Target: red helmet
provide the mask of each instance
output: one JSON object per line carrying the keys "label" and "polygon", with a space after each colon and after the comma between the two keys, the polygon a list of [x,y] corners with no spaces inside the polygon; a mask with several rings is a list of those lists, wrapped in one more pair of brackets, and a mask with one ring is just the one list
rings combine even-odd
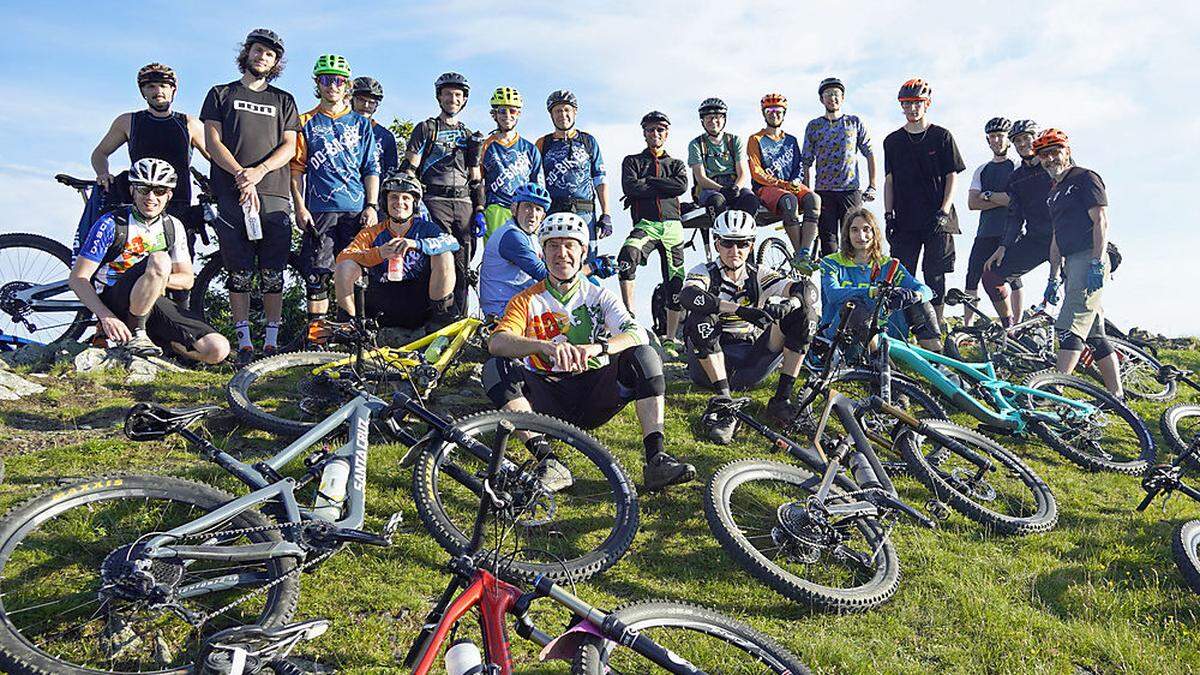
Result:
{"label": "red helmet", "polygon": [[786,109],[788,104],[787,98],[783,94],[772,92],[762,97],[760,104],[761,109],[765,109],[769,107],[781,107]]}
{"label": "red helmet", "polygon": [[931,102],[932,89],[928,82],[920,78],[914,78],[905,82],[901,87],[899,91],[898,98],[899,102],[922,101]]}
{"label": "red helmet", "polygon": [[1032,143],[1032,148],[1035,153],[1039,153],[1044,149],[1060,146],[1069,148],[1069,139],[1067,133],[1055,128],[1048,128],[1039,135]]}

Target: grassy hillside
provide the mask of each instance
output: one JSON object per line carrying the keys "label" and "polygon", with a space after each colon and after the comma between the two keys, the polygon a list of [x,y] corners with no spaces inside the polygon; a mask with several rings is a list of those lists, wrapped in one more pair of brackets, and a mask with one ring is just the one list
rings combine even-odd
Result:
{"label": "grassy hillside", "polygon": [[[1140,514],[1132,510],[1143,494],[1134,478],[1083,473],[1042,445],[1010,443],[1052,485],[1059,502],[1060,526],[1048,534],[1016,539],[986,536],[977,525],[954,513],[938,532],[900,526],[893,535],[904,573],[899,592],[888,605],[865,615],[837,616],[809,613],[760,585],[734,565],[708,531],[701,506],[702,481],[664,495],[641,495],[642,528],[630,553],[611,571],[579,588],[580,595],[604,607],[655,596],[694,601],[740,617],[781,640],[818,671],[839,673],[920,672],[1055,672],[1096,673],[1194,672],[1200,669],[1200,641],[1196,626],[1200,599],[1185,587],[1171,557],[1170,538],[1177,524],[1200,513],[1200,506],[1178,497]],[[0,487],[0,507],[6,508],[46,489],[54,479],[122,470],[188,476],[237,490],[237,484],[190,453],[180,440],[141,444],[126,441],[118,429],[125,408],[136,400],[152,400],[173,406],[223,401],[227,370],[167,375],[152,385],[128,387],[115,375],[77,376],[62,366],[40,381],[48,391],[22,402],[0,404],[0,450],[6,457],[9,478]],[[304,579],[298,618],[331,618],[333,629],[307,650],[309,654],[346,672],[382,672],[396,668],[446,577],[439,567],[447,557],[421,529],[409,496],[410,472],[399,468],[402,446],[372,447],[367,529],[378,529],[395,509],[406,512],[403,533],[391,549],[353,549],[328,561]],[[774,455],[764,444],[742,434],[729,448],[697,440],[693,434],[707,395],[674,376],[669,386],[668,443],[671,450],[695,463],[704,481],[725,462],[741,457]],[[640,484],[640,446],[632,406],[597,433]],[[230,416],[218,416],[208,427],[215,441],[253,458],[280,447],[269,435],[239,427]],[[459,413],[467,412],[461,395],[479,390],[464,366],[438,391],[455,394]],[[534,665],[531,648],[514,636],[524,672],[567,672],[563,664]],[[1164,404],[1135,404],[1158,438],[1157,419]],[[1196,352],[1165,352],[1166,360],[1200,369]],[[562,613],[549,612],[538,621],[547,630],[561,625]]]}

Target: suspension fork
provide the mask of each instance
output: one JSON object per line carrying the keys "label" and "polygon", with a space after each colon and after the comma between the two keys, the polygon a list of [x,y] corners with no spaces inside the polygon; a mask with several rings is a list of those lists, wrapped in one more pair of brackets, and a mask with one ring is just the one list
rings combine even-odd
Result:
{"label": "suspension fork", "polygon": [[867,400],[870,409],[887,414],[895,418],[906,426],[923,435],[930,437],[940,444],[963,457],[981,469],[987,471],[994,470],[994,463],[988,458],[977,453],[968,446],[952,438],[933,428],[924,421],[917,418],[888,402],[876,397]]}

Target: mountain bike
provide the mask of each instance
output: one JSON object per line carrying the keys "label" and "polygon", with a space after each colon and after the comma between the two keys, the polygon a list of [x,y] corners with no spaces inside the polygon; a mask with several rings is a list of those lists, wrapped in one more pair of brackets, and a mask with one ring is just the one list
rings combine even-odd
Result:
{"label": "mountain bike", "polygon": [[[883,333],[876,354],[871,360],[872,367],[879,371],[890,368],[893,363],[904,368],[909,376],[927,383],[957,410],[979,420],[979,430],[998,435],[1023,435],[1031,432],[1069,460],[1088,470],[1105,470],[1137,475],[1153,462],[1155,455],[1154,441],[1143,421],[1130,409],[1101,386],[1080,378],[1048,370],[1032,374],[1022,386],[998,378],[984,334],[986,326],[971,326],[962,330],[979,335],[982,360],[968,363],[909,343]],[[954,303],[962,292],[953,288],[947,295],[947,304]]]}
{"label": "mountain bike", "polygon": [[[742,623],[706,609],[688,604],[661,601],[637,602],[608,613],[589,604],[544,574],[532,579],[532,591],[523,591],[507,573],[501,549],[505,536],[502,531],[492,552],[480,554],[484,525],[491,510],[509,511],[513,506],[500,473],[504,444],[497,444],[482,479],[484,499],[480,500],[469,544],[447,566],[452,579],[427,617],[403,664],[418,675],[434,672],[442,646],[451,641],[457,649],[464,640],[456,638],[459,624],[477,609],[484,655],[475,657],[476,669],[465,671],[508,675],[514,672],[505,617],[512,616],[517,634],[545,647],[541,657],[571,659],[573,673],[596,674],[650,671],[650,663],[672,673],[808,673],[798,659],[769,638]],[[556,639],[538,629],[529,616],[531,604],[546,597],[571,611],[574,617],[571,627]]]}
{"label": "mountain bike", "polygon": [[[227,398],[231,411],[243,422],[257,428],[284,435],[298,435],[310,430],[315,424],[355,395],[348,383],[367,383],[376,388],[407,383],[413,393],[423,397],[434,388],[445,371],[468,345],[482,347],[481,337],[487,327],[479,318],[467,317],[399,347],[376,346],[373,322],[357,317],[348,323],[324,322],[323,334],[329,345],[349,347],[350,353],[331,351],[286,352],[256,360],[239,370],[227,384]],[[361,286],[355,286],[355,301],[361,308],[364,296]]]}
{"label": "mountain bike", "polygon": [[[592,436],[556,419],[531,413],[481,412],[455,421],[442,417],[401,391],[389,403],[362,390],[353,400],[271,458],[248,465],[208,441],[188,427],[219,410],[215,405],[175,411],[145,402],[131,408],[124,429],[130,439],[147,441],[178,434],[205,457],[251,489],[240,497],[199,482],[162,476],[107,475],[74,483],[15,507],[0,522],[0,664],[6,672],[75,673],[103,671],[183,673],[196,658],[196,647],[212,632],[251,624],[273,629],[288,622],[300,593],[299,576],[352,543],[387,546],[401,519],[397,512],[377,534],[365,530],[369,427],[409,446],[409,461],[414,462],[413,495],[419,514],[439,543],[456,556],[465,549],[472,518],[486,490],[479,477],[495,449],[513,443],[493,485],[509,494],[508,508],[489,511],[494,526],[517,530],[526,544],[505,563],[517,575],[582,580],[615,564],[632,542],[638,523],[636,495],[620,463]],[[569,472],[571,484],[548,486],[546,470],[551,462]],[[321,442],[349,422],[345,443],[335,449]],[[542,438],[536,452],[516,440],[522,435]],[[303,465],[291,475],[282,473],[294,463]]]}
{"label": "mountain bike", "polygon": [[[1160,493],[1166,497],[1177,491],[1200,503],[1200,490],[1183,483],[1184,468],[1200,466],[1200,435],[1195,435],[1171,464],[1156,465],[1148,468],[1140,483],[1146,495],[1136,509],[1142,513]],[[1177,528],[1172,539],[1172,551],[1176,564],[1189,587],[1196,593],[1200,593],[1200,520],[1193,519],[1184,523]]]}
{"label": "mountain bike", "polygon": [[[1160,417],[1160,432],[1176,452],[1182,453],[1200,433],[1200,403],[1179,403],[1163,411]],[[1173,383],[1182,382],[1196,391],[1200,391],[1200,383],[1192,377],[1192,371],[1166,364],[1160,371],[1159,379]]]}

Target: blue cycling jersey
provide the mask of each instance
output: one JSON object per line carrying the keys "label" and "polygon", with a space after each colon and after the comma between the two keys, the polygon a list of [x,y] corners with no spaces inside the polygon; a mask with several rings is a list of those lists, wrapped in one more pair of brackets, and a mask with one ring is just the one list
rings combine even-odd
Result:
{"label": "blue cycling jersey", "polygon": [[537,146],[541,153],[544,179],[544,183],[554,201],[574,200],[579,201],[591,201],[595,194],[595,188],[606,182],[606,173],[599,146],[594,137],[582,131],[573,130],[561,139],[549,134],[537,140]]}
{"label": "blue cycling jersey", "polygon": [[497,133],[488,137],[484,142],[481,161],[485,192],[485,205],[497,204],[506,208],[511,206],[513,196],[518,186],[531,182],[542,183],[542,162],[540,153],[534,144],[518,135],[511,142],[505,143]]}
{"label": "blue cycling jersey", "polygon": [[509,220],[496,229],[485,245],[480,275],[480,305],[485,314],[502,315],[510,299],[521,291],[547,276],[546,268],[528,233],[513,221]]}
{"label": "blue cycling jersey", "polygon": [[[820,322],[822,327],[821,334],[829,338],[836,332],[839,313],[845,302],[852,298],[865,300],[874,305],[874,300],[870,298],[870,289],[880,270],[888,265],[892,259],[886,257],[874,264],[859,264],[840,251],[820,259],[822,312]],[[898,266],[897,283],[900,287],[917,291],[924,302],[933,298],[932,290],[909,273],[902,264]],[[903,339],[908,333],[908,325],[902,312],[895,312],[888,318],[888,333]]]}

